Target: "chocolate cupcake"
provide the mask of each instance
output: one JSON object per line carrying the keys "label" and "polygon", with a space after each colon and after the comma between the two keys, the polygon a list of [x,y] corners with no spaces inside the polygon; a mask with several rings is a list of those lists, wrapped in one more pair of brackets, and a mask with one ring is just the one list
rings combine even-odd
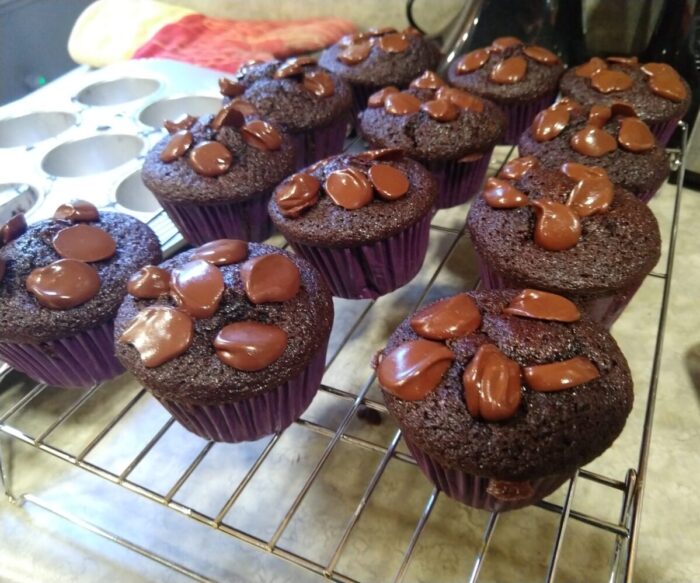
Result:
{"label": "chocolate cupcake", "polygon": [[421,164],[404,156],[400,150],[378,150],[352,155],[341,155],[320,162],[288,178],[276,190],[269,207],[270,216],[276,227],[288,240],[296,252],[315,266],[326,280],[335,296],[346,298],[375,298],[401,287],[413,278],[421,268],[427,249],[431,211],[437,193],[434,178]]}
{"label": "chocolate cupcake", "polygon": [[293,171],[295,152],[292,140],[268,122],[250,117],[246,118],[236,106],[224,106],[215,116],[208,115],[199,119],[189,116],[178,122],[165,122],[170,135],[159,141],[147,155],[142,172],[143,183],[152,191],[171,219],[190,243],[199,244],[222,238],[237,238],[259,242],[270,236],[272,229],[266,210],[272,190],[277,183]]}
{"label": "chocolate cupcake", "polygon": [[59,206],[52,220],[45,220],[27,227],[23,215],[18,215],[0,229],[1,246],[0,251],[0,358],[39,382],[61,387],[87,387],[120,374],[123,370],[115,356],[113,340],[114,318],[126,292],[128,278],[135,270],[161,260],[160,246],[157,238],[148,226],[129,216],[112,212],[99,211],[85,200]]}
{"label": "chocolate cupcake", "polygon": [[182,253],[154,268],[145,269],[134,274],[130,282],[129,293],[119,311],[115,333],[117,355],[123,364],[186,429],[207,439],[228,442],[249,441],[283,430],[299,417],[308,406],[319,388],[324,368],[326,349],[333,319],[333,306],[330,293],[316,271],[304,260],[272,246],[233,240],[218,240]]}
{"label": "chocolate cupcake", "polygon": [[611,106],[620,103],[630,106],[639,118],[647,124],[662,146],[666,145],[678,124],[688,110],[691,100],[691,92],[688,85],[670,65],[662,63],[652,63],[640,64],[636,58],[610,57],[605,60],[594,56],[587,62],[566,72],[560,83],[561,95],[569,97],[587,107],[597,104]]}
{"label": "chocolate cupcake", "polygon": [[557,56],[545,48],[534,45],[526,45],[516,37],[503,37],[497,39],[488,47],[475,50],[454,61],[448,69],[448,80],[454,85],[484,98],[491,100],[502,108],[507,117],[507,128],[505,138],[506,144],[516,144],[520,135],[532,121],[535,115],[554,101],[558,91],[558,84],[564,68]]}
{"label": "chocolate cupcake", "polygon": [[407,91],[401,91],[395,86],[385,87],[370,97],[367,108],[360,116],[360,133],[372,148],[400,148],[409,156],[418,160],[431,170],[438,180],[437,208],[447,208],[464,203],[480,190],[493,149],[502,137],[505,129],[505,118],[497,106],[488,101],[447,85],[439,76],[429,70],[413,81]]}
{"label": "chocolate cupcake", "polygon": [[488,179],[483,194],[475,199],[468,214],[467,225],[473,244],[481,263],[482,285],[487,289],[530,287],[565,295],[583,308],[596,320],[607,327],[611,326],[659,259],[660,253],[660,235],[657,221],[650,209],[627,191],[613,185],[603,169],[569,162],[559,170],[544,169],[533,156],[511,160],[497,177]]}
{"label": "chocolate cupcake", "polygon": [[604,105],[594,105],[587,110],[569,98],[565,98],[539,113],[528,130],[522,134],[519,144],[519,151],[522,156],[535,155],[545,167],[560,168],[566,161],[604,168],[613,183],[633,193],[644,202],[648,202],[659,189],[670,173],[666,152],[659,144],[646,124],[634,116],[634,112],[624,104]]}
{"label": "chocolate cupcake", "polygon": [[315,58],[305,56],[292,58],[283,62],[277,61],[250,64],[243,67],[233,79],[222,78],[219,84],[225,103],[233,102],[234,106],[246,112],[255,112],[263,118],[277,124],[292,137],[297,151],[296,168],[301,168],[321,159],[341,152],[351,117],[352,91],[349,85],[338,76],[317,66]]}
{"label": "chocolate cupcake", "polygon": [[415,29],[410,27],[400,32],[393,28],[374,29],[346,36],[322,53],[319,61],[320,65],[333,72],[345,80],[352,86],[354,98],[353,119],[366,107],[370,94],[385,86],[395,86],[401,89],[407,88],[410,82],[424,71],[436,69],[441,56],[438,46]]}
{"label": "chocolate cupcake", "polygon": [[613,338],[583,315],[573,303],[558,295],[528,289],[468,292],[432,303],[405,320],[391,336],[385,349],[377,357],[377,375],[388,410],[401,429],[407,444],[422,471],[441,491],[467,505],[491,511],[513,510],[541,500],[570,478],[575,471],[603,453],[620,434],[633,405],[633,385],[627,362]]}

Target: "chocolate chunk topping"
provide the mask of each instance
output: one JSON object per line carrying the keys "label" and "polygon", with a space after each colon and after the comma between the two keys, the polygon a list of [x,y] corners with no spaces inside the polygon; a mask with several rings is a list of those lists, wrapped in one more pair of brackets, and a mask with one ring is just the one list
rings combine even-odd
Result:
{"label": "chocolate chunk topping", "polygon": [[374,108],[383,107],[387,96],[391,94],[399,93],[399,89],[394,86],[388,86],[381,89],[370,95],[368,99],[368,107]]}
{"label": "chocolate chunk topping", "polygon": [[537,167],[539,164],[538,160],[533,156],[525,156],[517,158],[511,160],[503,166],[498,176],[501,178],[511,180],[517,180],[522,177],[533,168]]}
{"label": "chocolate chunk topping", "polygon": [[20,213],[10,218],[5,224],[0,227],[0,244],[7,244],[21,235],[26,231],[27,225],[25,217],[23,213]]}
{"label": "chocolate chunk topping", "polygon": [[527,61],[521,56],[514,56],[506,59],[496,65],[492,70],[488,78],[495,83],[502,84],[512,84],[521,81],[525,76],[527,69]]}
{"label": "chocolate chunk topping", "polygon": [[472,297],[463,294],[458,295],[443,299],[418,311],[412,318],[410,322],[411,328],[422,337],[432,340],[446,340],[465,336],[477,330],[481,324],[481,315],[477,306]]}
{"label": "chocolate chunk topping", "polygon": [[292,77],[296,76],[300,76],[304,74],[304,67],[298,61],[294,60],[288,60],[278,67],[273,76],[277,79]]}
{"label": "chocolate chunk topping", "polygon": [[237,129],[242,127],[245,123],[245,116],[240,110],[235,107],[233,102],[231,102],[219,110],[211,122],[212,129],[217,130],[223,127],[232,127]]}
{"label": "chocolate chunk topping", "polygon": [[673,67],[665,63],[659,63],[649,62],[651,63],[646,63],[641,66],[642,71],[649,76],[661,75],[671,73],[675,73]]}
{"label": "chocolate chunk topping", "polygon": [[170,291],[170,273],[165,269],[152,265],[148,265],[143,267],[131,276],[127,285],[127,290],[132,296],[143,299],[154,299]]}
{"label": "chocolate chunk topping", "polygon": [[550,107],[553,108],[558,108],[565,109],[569,112],[576,112],[581,111],[582,108],[580,104],[574,100],[568,97],[564,97]]}
{"label": "chocolate chunk topping", "polygon": [[394,33],[390,34],[386,34],[379,39],[379,48],[383,51],[389,53],[399,53],[405,51],[409,46],[409,42],[405,35],[398,33]]}
{"label": "chocolate chunk topping", "polygon": [[610,56],[605,59],[610,63],[614,63],[630,65],[634,65],[638,64],[638,58],[635,56],[630,57],[616,56]]}
{"label": "chocolate chunk topping", "polygon": [[386,96],[384,100],[384,106],[387,112],[394,115],[406,115],[418,112],[420,109],[421,104],[420,100],[410,93],[404,92],[400,92],[396,93],[391,93]]}
{"label": "chocolate chunk topping", "polygon": [[523,43],[519,38],[510,36],[496,38],[491,44],[490,48],[497,52],[502,52],[510,48],[521,46]]}
{"label": "chocolate chunk topping", "polygon": [[402,197],[408,192],[410,185],[407,176],[400,170],[390,165],[384,164],[375,164],[368,170],[368,176],[370,180],[380,197],[387,200],[395,200]]}
{"label": "chocolate chunk topping", "polygon": [[434,99],[421,104],[420,109],[424,111],[432,118],[438,121],[445,122],[454,121],[458,117],[460,112],[458,107],[454,105],[451,101],[444,99]]}
{"label": "chocolate chunk topping", "polygon": [[329,97],[334,94],[334,85],[330,76],[326,73],[322,71],[312,71],[305,74],[302,83],[303,87],[316,96],[322,98]]}
{"label": "chocolate chunk topping", "polygon": [[372,187],[368,179],[362,172],[355,168],[350,167],[332,172],[326,179],[324,183],[324,188],[326,192],[335,204],[349,210],[357,209],[367,205],[372,201],[373,197]]}
{"label": "chocolate chunk topping", "polygon": [[483,191],[482,196],[489,206],[493,208],[506,209],[521,207],[526,206],[529,201],[527,195],[519,190],[514,186],[509,181],[497,178],[488,178]]}
{"label": "chocolate chunk topping", "polygon": [[606,212],[612,203],[614,196],[614,188],[612,183],[607,176],[586,176],[579,181],[572,191],[566,204],[573,209],[580,217],[586,217],[595,214]]}
{"label": "chocolate chunk topping", "polygon": [[178,309],[165,306],[151,306],[140,312],[134,319],[119,338],[119,342],[133,345],[140,354],[144,366],[151,368],[158,366],[178,356],[186,351],[192,343],[194,326],[194,322],[190,316]]}
{"label": "chocolate chunk topping", "polygon": [[632,86],[633,82],[632,78],[628,75],[620,71],[606,69],[594,73],[591,77],[591,86],[602,93],[608,93],[627,90]]}
{"label": "chocolate chunk topping", "polygon": [[291,176],[283,182],[276,188],[274,196],[282,214],[287,217],[299,217],[304,210],[313,206],[318,202],[319,196],[320,182],[312,175],[301,172]]}
{"label": "chocolate chunk topping", "polygon": [[581,77],[587,78],[591,78],[595,74],[600,71],[607,69],[608,65],[604,60],[598,57],[593,57],[586,63],[577,67],[575,70],[575,75]]}
{"label": "chocolate chunk topping", "polygon": [[251,302],[255,304],[286,301],[296,296],[299,291],[301,280],[298,267],[287,257],[276,253],[272,253],[250,259],[240,267],[241,278],[244,284],[246,294]]}
{"label": "chocolate chunk topping", "polygon": [[680,77],[675,71],[671,72],[653,75],[649,80],[649,86],[653,93],[660,96],[675,102],[681,102],[687,97],[687,90]]}
{"label": "chocolate chunk topping", "polygon": [[230,151],[221,143],[214,141],[205,141],[200,143],[191,149],[188,160],[191,167],[199,174],[210,177],[215,177],[225,173],[230,167],[233,161],[233,157]]}
{"label": "chocolate chunk topping", "polygon": [[564,174],[573,180],[577,181],[577,182],[587,177],[596,176],[607,177],[607,173],[603,168],[596,166],[588,166],[573,162],[567,162],[562,165],[561,170]]}
{"label": "chocolate chunk topping", "polygon": [[371,44],[367,41],[351,44],[342,51],[338,53],[337,58],[338,60],[347,65],[355,65],[360,63],[367,59],[371,50]]}
{"label": "chocolate chunk topping", "polygon": [[535,243],[541,247],[550,251],[559,251],[568,249],[576,245],[581,235],[582,227],[578,215],[569,207],[557,202],[549,200],[535,200],[530,203],[534,208],[536,216],[534,235]]}
{"label": "chocolate chunk topping", "polygon": [[96,226],[80,224],[62,229],[52,238],[52,245],[58,254],[64,258],[87,262],[94,262],[104,260],[113,256],[116,251],[116,243],[110,234]]}
{"label": "chocolate chunk topping", "polygon": [[461,58],[458,62],[456,69],[457,74],[466,74],[479,69],[488,61],[490,53],[488,49],[478,49],[468,53]]}
{"label": "chocolate chunk topping", "polygon": [[202,259],[195,259],[172,271],[170,284],[171,294],[180,309],[196,318],[209,318],[217,311],[224,291],[224,283],[223,276],[219,268]]}
{"label": "chocolate chunk topping", "polygon": [[242,84],[227,78],[223,77],[219,79],[218,83],[221,94],[227,97],[234,98],[244,94],[245,88]]}
{"label": "chocolate chunk topping", "polygon": [[377,368],[378,383],[388,392],[404,400],[422,400],[437,387],[455,357],[451,350],[441,343],[422,339],[418,339],[400,345],[382,359]]}
{"label": "chocolate chunk topping", "polygon": [[194,124],[198,119],[194,116],[188,114],[182,116],[175,121],[167,120],[164,123],[164,127],[168,132],[169,134],[173,134],[179,131],[184,130],[189,130]]}
{"label": "chocolate chunk topping", "polygon": [[404,155],[402,148],[379,148],[381,149],[369,150],[357,154],[358,158],[366,160],[400,160]]}
{"label": "chocolate chunk topping", "polygon": [[277,326],[253,321],[242,321],[227,325],[220,330],[213,343],[216,350],[217,357],[225,364],[233,368],[244,371],[257,371],[265,368],[277,360],[285,351],[287,344],[287,333]]}
{"label": "chocolate chunk topping", "polygon": [[578,321],[581,315],[577,306],[567,298],[553,293],[530,289],[525,289],[519,295],[512,299],[509,305],[504,309],[504,313],[515,316],[543,320],[564,322],[568,323]]}
{"label": "chocolate chunk topping", "polygon": [[618,136],[618,141],[622,148],[635,153],[647,151],[651,149],[657,144],[654,136],[647,125],[642,121],[637,118],[626,118],[621,121]]}
{"label": "chocolate chunk topping", "polygon": [[594,127],[601,128],[608,122],[612,115],[611,108],[605,105],[595,104],[590,109],[588,117],[588,124]]}
{"label": "chocolate chunk topping", "polygon": [[533,135],[537,141],[542,142],[552,140],[562,132],[567,126],[570,120],[570,113],[566,108],[553,106],[542,111],[536,115],[532,125],[532,131]]}
{"label": "chocolate chunk topping", "polygon": [[93,267],[81,261],[70,259],[62,259],[52,263],[48,266],[37,268],[31,271],[26,280],[26,289],[34,295],[41,306],[52,309],[64,310],[78,306],[93,298],[99,292],[101,283],[99,276]]}
{"label": "chocolate chunk topping", "polygon": [[187,130],[181,130],[171,136],[169,141],[161,152],[160,157],[162,161],[167,163],[172,162],[184,155],[191,146],[193,142],[193,136],[191,132]]}
{"label": "chocolate chunk topping", "polygon": [[523,49],[523,53],[534,60],[540,63],[550,65],[559,63],[559,59],[556,54],[540,46],[536,46],[528,46]]}
{"label": "chocolate chunk topping", "polygon": [[272,125],[265,121],[261,120],[255,120],[248,123],[241,129],[244,140],[250,145],[262,150],[277,150],[281,147],[282,141],[282,137]]}
{"label": "chocolate chunk topping", "polygon": [[192,259],[200,259],[217,266],[228,265],[241,262],[248,256],[248,245],[245,241],[234,239],[219,239],[204,244],[197,248],[192,255]]}
{"label": "chocolate chunk topping", "polygon": [[517,411],[521,402],[521,374],[519,365],[514,361],[508,358],[493,344],[484,344],[478,350],[476,354],[464,371],[463,378],[464,393],[468,411],[474,417],[480,417],[488,421],[501,421],[512,417]]}
{"label": "chocolate chunk topping", "polygon": [[572,136],[570,143],[571,147],[577,152],[586,156],[595,157],[599,157],[609,153],[617,149],[617,143],[614,137],[605,131],[601,129],[591,126],[587,126]]}
{"label": "chocolate chunk topping", "polygon": [[447,99],[459,108],[477,113],[483,112],[484,104],[482,99],[463,90],[451,87],[442,87],[437,90],[435,97],[438,99]]}
{"label": "chocolate chunk topping", "polygon": [[239,98],[235,98],[226,106],[230,108],[235,109],[241,113],[245,116],[255,115],[257,112],[257,110],[253,104],[246,100]]}
{"label": "chocolate chunk topping", "polygon": [[568,360],[546,364],[524,367],[524,375],[526,383],[533,391],[548,392],[569,389],[598,378],[600,374],[595,365],[585,357],[579,356]]}
{"label": "chocolate chunk topping", "polygon": [[88,201],[82,200],[74,200],[74,201],[60,205],[55,212],[53,218],[56,220],[64,220],[74,222],[84,222],[95,221],[99,219],[99,213],[97,207]]}
{"label": "chocolate chunk topping", "polygon": [[421,76],[410,82],[410,88],[421,89],[435,90],[446,85],[444,80],[438,75],[432,71],[425,71]]}

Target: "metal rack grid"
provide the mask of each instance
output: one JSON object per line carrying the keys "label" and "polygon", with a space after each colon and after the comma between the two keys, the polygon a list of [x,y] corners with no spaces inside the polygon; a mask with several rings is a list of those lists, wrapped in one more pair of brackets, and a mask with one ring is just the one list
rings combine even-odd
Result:
{"label": "metal rack grid", "polygon": [[[387,446],[345,432],[362,406],[386,414],[384,404],[367,396],[375,378],[372,374],[357,393],[323,384],[320,391],[345,401],[350,405],[335,430],[306,419],[297,420],[296,425],[328,439],[325,449],[269,538],[262,538],[230,524],[226,519],[228,513],[278,444],[282,434],[272,436],[218,512],[207,514],[176,501],[176,495],[193,475],[215,444],[208,441],[166,491],[158,492],[131,478],[134,471],[155,447],[174,423],[170,417],[142,447],[121,472],[111,471],[86,459],[132,409],[149,396],[142,387],[99,431],[80,451],[70,452],[50,444],[47,439],[99,392],[103,385],[97,385],[89,389],[62,411],[41,431],[30,434],[12,425],[12,418],[27,409],[48,389],[44,384],[36,385],[4,411],[0,411],[0,432],[66,462],[253,546],[330,579],[340,581],[357,581],[339,570],[338,565],[350,537],[366,509],[389,462],[393,460],[415,465],[413,458],[399,449],[401,431],[396,430]],[[682,146],[674,159],[678,172],[667,261],[665,273],[653,273],[649,276],[663,280],[663,292],[637,466],[627,470],[626,475],[620,479],[580,469],[567,485],[563,502],[558,504],[545,500],[537,504],[539,508],[559,515],[557,527],[549,555],[545,579],[548,583],[555,579],[568,524],[573,519],[615,535],[615,542],[610,563],[609,582],[632,581],[640,521],[665,327],[669,302],[685,163],[685,151],[688,127],[681,122]],[[336,447],[340,442],[381,456],[354,510],[347,519],[328,561],[323,563],[284,548],[279,542]],[[12,495],[6,468],[0,446],[0,478],[6,494],[17,505],[29,502],[193,579],[200,581],[211,581],[205,576],[116,535],[32,494]],[[615,523],[572,508],[576,487],[583,479],[622,493],[618,519]],[[399,582],[404,579],[416,548],[441,492],[433,488],[423,506],[393,580]],[[478,580],[499,520],[499,513],[491,513],[486,522],[467,580],[471,583]],[[464,235],[463,230],[434,225],[430,228],[452,237],[448,248],[413,308],[425,301],[436,279]],[[369,302],[344,335],[339,347],[326,366],[327,371],[368,315],[373,302]],[[167,249],[177,245],[179,237],[161,214],[153,219],[159,226],[163,247]],[[0,385],[10,371],[6,366],[0,370]],[[347,149],[359,145],[352,142]]]}

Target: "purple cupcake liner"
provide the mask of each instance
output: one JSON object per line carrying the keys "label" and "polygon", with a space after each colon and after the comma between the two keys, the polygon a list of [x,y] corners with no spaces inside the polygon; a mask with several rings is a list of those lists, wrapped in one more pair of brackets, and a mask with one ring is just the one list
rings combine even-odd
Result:
{"label": "purple cupcake liner", "polygon": [[122,373],[124,369],[117,359],[114,352],[114,321],[110,320],[102,325],[73,336],[38,344],[0,342],[0,357],[13,367],[37,381],[54,386],[70,388],[84,388],[115,377]]}
{"label": "purple cupcake liner", "polygon": [[534,101],[520,104],[499,104],[499,106],[506,115],[507,119],[507,123],[506,132],[503,143],[511,145],[517,145],[521,134],[529,127],[537,114],[554,103],[557,93],[558,92],[554,91]]}
{"label": "purple cupcake liner", "polygon": [[298,375],[274,390],[238,401],[216,405],[207,405],[185,404],[168,399],[156,397],[168,412],[187,430],[199,436],[212,441],[233,443],[256,440],[262,437],[282,431],[298,419],[311,403],[320,386],[324,371],[327,345],[327,338],[322,347],[314,356],[306,368]]}
{"label": "purple cupcake liner", "polygon": [[677,128],[681,118],[674,118],[665,122],[647,123],[650,129],[657,139],[662,147],[666,146]]}
{"label": "purple cupcake liner", "polygon": [[557,474],[534,480],[528,480],[532,490],[531,495],[515,500],[503,500],[495,497],[487,492],[491,480],[486,478],[443,467],[436,461],[406,439],[407,445],[422,472],[436,487],[450,497],[468,506],[492,512],[500,512],[518,509],[538,502],[556,490],[572,476],[568,474]]}
{"label": "purple cupcake liner", "polygon": [[462,163],[455,161],[424,161],[424,165],[431,171],[438,181],[439,192],[434,208],[441,209],[450,208],[467,202],[481,190],[493,150],[493,148],[480,158],[472,162]]}
{"label": "purple cupcake liner", "polygon": [[635,196],[641,201],[645,203],[649,203],[651,199],[655,196],[659,189],[659,188],[649,191],[645,191],[641,193],[635,193]]}
{"label": "purple cupcake liner", "polygon": [[349,299],[373,299],[388,293],[406,284],[417,274],[421,267],[426,254],[429,236],[430,214],[395,236],[367,245],[349,248],[333,248],[312,246],[291,242],[293,249],[302,257],[314,265],[326,281],[334,296]]}
{"label": "purple cupcake liner", "polygon": [[358,131],[359,127],[358,115],[367,108],[368,98],[380,88],[361,85],[352,85],[353,96],[352,115],[353,124]]}
{"label": "purple cupcake liner", "polygon": [[[643,282],[643,279],[621,290],[602,296],[587,298],[577,295],[565,294],[571,299],[595,321],[609,329],[622,313]],[[481,289],[517,289],[523,286],[504,277],[492,270],[477,253],[477,257],[481,278]]]}
{"label": "purple cupcake liner", "polygon": [[347,135],[348,125],[347,114],[342,114],[339,119],[328,126],[305,132],[291,135],[296,151],[296,166],[297,170],[304,168],[320,160],[342,152]]}
{"label": "purple cupcake liner", "polygon": [[267,239],[272,233],[274,229],[267,211],[267,207],[272,194],[271,190],[244,202],[203,205],[192,203],[175,203],[159,200],[165,211],[188,242],[197,246],[214,240],[226,238],[257,242]]}

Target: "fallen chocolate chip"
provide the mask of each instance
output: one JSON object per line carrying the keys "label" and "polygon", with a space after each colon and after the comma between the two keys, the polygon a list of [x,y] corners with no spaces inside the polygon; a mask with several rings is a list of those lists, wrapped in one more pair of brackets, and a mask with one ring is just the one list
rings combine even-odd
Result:
{"label": "fallen chocolate chip", "polygon": [[99,213],[97,207],[93,204],[84,200],[74,200],[74,201],[60,205],[55,212],[53,218],[56,220],[64,220],[74,222],[87,222],[99,220]]}

